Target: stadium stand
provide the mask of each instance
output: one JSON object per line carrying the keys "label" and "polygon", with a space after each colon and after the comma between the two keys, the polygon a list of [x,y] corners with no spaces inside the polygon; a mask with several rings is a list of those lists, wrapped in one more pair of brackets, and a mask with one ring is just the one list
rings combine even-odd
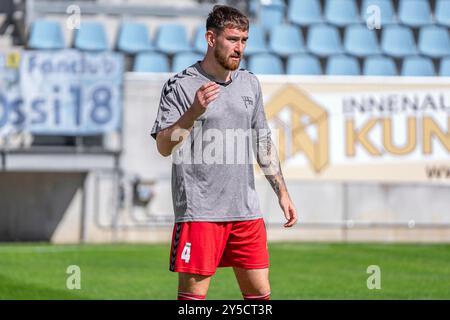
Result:
{"label": "stadium stand", "polygon": [[134,61],[133,72],[170,72],[169,63],[169,59],[165,54],[156,52],[147,52],[143,53],[138,53]]}
{"label": "stadium stand", "polygon": [[399,20],[404,24],[411,27],[418,27],[430,24],[432,22],[431,17],[431,9],[428,0],[401,0],[399,6]]}
{"label": "stadium stand", "polygon": [[141,23],[123,22],[119,31],[117,47],[119,51],[130,54],[134,54],[139,52],[148,51],[154,50],[154,46],[152,45],[146,25]]}
{"label": "stadium stand", "polygon": [[392,0],[363,0],[361,8],[361,16],[364,21],[368,18],[371,13],[371,6],[375,6],[375,8],[379,8],[379,10],[381,21],[381,25],[396,23],[397,19],[395,13],[394,6]]}
{"label": "stadium stand", "polygon": [[419,40],[418,45],[421,52],[425,55],[430,56],[434,58],[438,58],[447,55],[450,51],[450,38],[448,30],[446,28],[438,26],[428,26],[420,28]]}
{"label": "stadium stand", "polygon": [[157,33],[156,40],[156,46],[158,50],[167,54],[173,54],[182,52],[191,51],[192,49],[188,39],[186,30],[183,25],[179,24],[166,24],[160,26]]}
{"label": "stadium stand", "polygon": [[80,28],[76,30],[74,43],[74,47],[81,50],[90,51],[102,51],[109,50],[108,40],[106,34],[104,27],[100,22],[94,21],[89,21],[87,22],[81,22]]}
{"label": "stadium stand", "polygon": [[418,56],[410,56],[403,59],[402,73],[400,73],[404,76],[434,76],[435,74],[434,66],[432,61],[430,58]]}
{"label": "stadium stand", "polygon": [[293,55],[288,58],[287,64],[287,68],[286,73],[290,75],[300,74],[309,75],[322,75],[321,65],[319,59],[312,55],[306,54],[301,54],[299,55]]}
{"label": "stadium stand", "polygon": [[440,76],[450,77],[450,57],[445,57],[447,58],[442,59],[440,63]]}
{"label": "stadium stand", "polygon": [[[261,53],[265,53],[268,51],[265,37],[265,33],[263,29],[260,25],[255,24],[250,26],[249,35],[248,41],[247,41],[246,45],[245,54],[248,55],[256,54]],[[204,27],[202,30],[203,34],[205,33]]]}
{"label": "stadium stand", "polygon": [[308,35],[307,46],[310,52],[316,55],[321,56],[327,56],[336,54],[340,54],[343,51],[339,34],[338,29],[331,25],[320,24],[318,25],[314,25],[309,28]]}
{"label": "stadium stand", "polygon": [[284,24],[273,27],[270,32],[270,38],[269,47],[271,51],[277,54],[282,57],[286,57],[290,55],[304,52],[304,44],[302,36],[300,31],[296,26]]}
{"label": "stadium stand", "polygon": [[172,71],[176,73],[180,72],[188,66],[193,64],[200,60],[202,60],[203,56],[203,54],[192,52],[183,52],[185,53],[180,53],[175,55],[173,60]]}
{"label": "stadium stand", "polygon": [[196,30],[195,33],[193,41],[193,47],[196,52],[202,53],[206,53],[207,48],[207,44],[205,40],[205,26],[201,25],[199,25]]}
{"label": "stadium stand", "polygon": [[261,2],[259,10],[258,17],[259,22],[265,31],[269,31],[273,27],[283,23],[285,14],[285,3],[281,0],[273,0],[266,4]]}
{"label": "stadium stand", "polygon": [[253,72],[259,74],[283,74],[284,72],[282,63],[281,58],[273,54],[266,53],[268,54],[262,54],[254,55],[249,58],[248,69]]}
{"label": "stadium stand", "polygon": [[322,23],[323,21],[321,9],[319,0],[290,0],[288,8],[288,19],[291,23],[300,25],[301,26],[306,26],[317,23]]}
{"label": "stadium stand", "polygon": [[42,20],[38,20],[33,23],[31,28],[29,40],[28,47],[32,49],[63,49],[65,46],[65,42],[63,34],[60,26],[58,22],[52,21]]}
{"label": "stadium stand", "polygon": [[395,57],[403,57],[416,54],[417,50],[415,42],[413,33],[411,29],[405,26],[399,25],[389,25],[384,28],[382,32],[382,36],[381,45],[383,50],[385,54]]}
{"label": "stadium stand", "polygon": [[372,56],[366,58],[364,62],[363,75],[370,76],[394,76],[398,74],[396,66],[394,61],[392,58],[384,56]]}
{"label": "stadium stand", "polygon": [[[361,0],[284,0],[263,1],[253,0],[248,3],[251,20],[251,26],[245,54],[250,65],[264,73],[311,74],[328,74],[325,61],[342,61],[349,70],[345,71],[340,67],[338,73],[355,74],[354,63],[346,63],[356,59],[363,75],[403,75],[416,73],[403,72],[403,65],[408,65],[419,56],[431,60],[438,75],[444,75],[440,68],[440,61],[450,56],[450,0]],[[132,62],[128,64],[130,71],[155,72],[150,70],[177,70],[182,66],[181,62],[190,62],[189,57],[195,57],[206,52],[207,46],[204,36],[205,30],[204,22],[198,17],[188,23],[178,19],[176,24],[170,19],[161,19],[147,16],[139,21],[120,18],[115,18],[117,27],[109,22],[107,29],[100,18],[82,24],[81,28],[70,33],[61,26],[61,20],[51,20],[47,17],[39,17],[30,24],[27,47],[37,49],[59,49],[71,46],[83,50],[91,50],[98,51],[114,49],[127,55]],[[381,29],[370,30],[366,25],[366,20],[373,12],[373,6],[380,9]],[[261,59],[276,61],[273,67],[256,67]],[[142,61],[150,63],[149,59],[157,59],[147,67],[142,66]],[[313,65],[306,67],[305,61],[310,61]],[[159,54],[140,54],[152,51]],[[251,62],[251,58],[256,55],[260,56]],[[155,67],[158,62],[163,64],[159,67]],[[155,9],[155,14],[161,14]]]}
{"label": "stadium stand", "polygon": [[359,23],[359,17],[357,8],[355,0],[327,0],[325,7],[325,16],[327,21],[338,26],[345,26],[350,24]]}
{"label": "stadium stand", "polygon": [[437,0],[436,6],[435,13],[436,22],[444,26],[449,27],[450,27],[450,1],[448,0]]}
{"label": "stadium stand", "polygon": [[345,33],[344,46],[347,53],[360,57],[363,56],[376,55],[380,53],[379,47],[375,32],[369,29],[365,26],[356,24],[358,25],[347,26]]}
{"label": "stadium stand", "polygon": [[345,55],[330,56],[327,63],[326,72],[327,75],[354,75],[352,76],[360,75],[360,68],[357,59],[353,57]]}

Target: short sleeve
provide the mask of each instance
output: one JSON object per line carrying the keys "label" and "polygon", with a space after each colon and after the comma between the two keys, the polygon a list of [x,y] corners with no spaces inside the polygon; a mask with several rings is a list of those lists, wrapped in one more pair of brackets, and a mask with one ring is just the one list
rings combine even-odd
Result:
{"label": "short sleeve", "polygon": [[262,92],[261,87],[258,80],[256,79],[257,86],[256,93],[256,100],[254,112],[252,118],[252,129],[266,131],[269,136],[270,134],[270,129],[268,125],[266,117],[263,103]]}
{"label": "short sleeve", "polygon": [[162,130],[170,126],[176,122],[182,115],[181,111],[181,107],[176,97],[175,92],[174,85],[170,86],[166,83],[163,88],[161,94],[157,116],[151,131],[151,136],[156,140],[157,133]]}

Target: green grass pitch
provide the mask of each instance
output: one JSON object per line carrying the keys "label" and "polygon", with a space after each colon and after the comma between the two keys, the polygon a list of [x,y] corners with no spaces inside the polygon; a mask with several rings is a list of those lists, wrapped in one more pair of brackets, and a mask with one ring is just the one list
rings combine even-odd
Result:
{"label": "green grass pitch", "polygon": [[[272,299],[450,299],[450,244],[423,245],[413,244],[324,244],[302,243],[270,243],[269,250],[271,267],[270,276],[272,291]],[[103,245],[55,245],[39,244],[0,244],[0,299],[176,299],[177,275],[168,271],[169,244],[149,245],[119,244]],[[207,299],[242,299],[231,268],[219,268],[212,280]],[[68,290],[65,282],[69,276],[66,272],[68,265],[79,265],[81,272],[81,290]],[[378,265],[381,270],[381,289],[368,290],[367,285],[367,268],[371,265]]]}

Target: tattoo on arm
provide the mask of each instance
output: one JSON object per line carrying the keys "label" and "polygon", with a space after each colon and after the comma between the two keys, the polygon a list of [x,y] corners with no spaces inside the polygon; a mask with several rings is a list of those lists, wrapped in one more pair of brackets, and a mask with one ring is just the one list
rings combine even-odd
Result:
{"label": "tattoo on arm", "polygon": [[266,179],[268,180],[272,187],[272,188],[277,196],[279,197],[281,194],[281,190],[286,190],[285,182],[282,174],[280,170],[280,173],[275,175],[266,175]]}
{"label": "tattoo on arm", "polygon": [[283,192],[287,193],[287,189],[281,169],[280,161],[277,154],[276,149],[271,138],[267,137],[264,139],[257,139],[257,160],[259,165],[264,173],[266,178],[269,182],[276,195],[279,197]]}

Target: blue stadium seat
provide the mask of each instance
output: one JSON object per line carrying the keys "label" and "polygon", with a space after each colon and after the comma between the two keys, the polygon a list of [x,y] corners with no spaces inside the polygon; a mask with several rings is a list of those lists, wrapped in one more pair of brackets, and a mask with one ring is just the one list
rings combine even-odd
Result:
{"label": "blue stadium seat", "polygon": [[399,10],[398,14],[400,22],[406,25],[413,27],[419,27],[428,24],[432,23],[430,5],[428,0],[400,0],[399,6]]}
{"label": "blue stadium seat", "polygon": [[280,0],[273,0],[267,4],[261,3],[259,7],[259,20],[258,18],[259,23],[265,31],[269,30],[274,26],[284,23],[285,10],[285,6],[284,1]]}
{"label": "blue stadium seat", "polygon": [[182,52],[188,52],[192,50],[188,40],[187,32],[184,26],[180,24],[164,24],[159,26],[156,36],[155,44],[158,50],[167,54],[174,54]]}
{"label": "blue stadium seat", "polygon": [[141,53],[138,53],[135,58],[134,62],[133,71],[136,72],[169,72],[169,61],[166,55],[156,52],[145,52]]}
{"label": "blue stadium seat", "polygon": [[204,25],[199,25],[196,29],[194,35],[193,43],[193,47],[196,52],[202,53],[206,53],[208,46],[205,37],[206,29]]}
{"label": "blue stadium seat", "polygon": [[361,17],[365,22],[373,13],[372,11],[368,10],[369,6],[375,5],[380,9],[381,25],[382,26],[386,24],[391,24],[396,22],[395,11],[394,6],[391,0],[364,0],[361,6]]}
{"label": "blue stadium seat", "polygon": [[327,0],[325,4],[325,17],[327,21],[338,26],[346,26],[346,25],[360,22],[360,19],[357,8],[355,0]]}
{"label": "blue stadium seat", "polygon": [[344,46],[347,52],[353,55],[361,57],[371,55],[379,54],[380,52],[378,42],[375,31],[369,29],[364,25],[353,25],[347,27],[345,31],[344,42]]}
{"label": "blue stadium seat", "polygon": [[426,57],[418,56],[412,56],[404,58],[402,67],[401,76],[435,76],[435,72],[433,63],[431,59]]}
{"label": "blue stadium seat", "polygon": [[445,56],[450,55],[450,37],[447,28],[431,25],[433,26],[427,26],[420,29],[419,37],[418,46],[421,52],[426,55],[431,56],[436,58]]}
{"label": "blue stadium seat", "polygon": [[89,22],[82,22],[79,29],[76,29],[75,34],[74,47],[81,50],[90,51],[104,51],[109,50],[109,46],[107,38],[103,24],[94,20]]}
{"label": "blue stadium seat", "polygon": [[199,53],[189,52],[183,52],[185,53],[180,53],[175,55],[173,59],[172,66],[172,72],[179,72],[194,64],[199,60],[202,60],[204,56],[203,55]]}
{"label": "blue stadium seat", "polygon": [[397,71],[396,66],[392,58],[384,56],[370,56],[365,59],[364,64],[363,70],[363,74],[367,76],[393,76],[397,75]]}
{"label": "blue stadium seat", "polygon": [[250,28],[248,36],[249,36],[248,40],[246,44],[245,52],[248,56],[249,55],[268,52],[265,38],[265,34],[263,28],[259,25],[250,25]]}
{"label": "blue stadium seat", "polygon": [[351,75],[353,76],[360,75],[360,68],[357,59],[353,57],[344,55],[339,55],[335,56],[330,56],[327,61],[326,72],[327,75]]}
{"label": "blue stadium seat", "polygon": [[450,27],[450,0],[437,0],[435,10],[435,16],[436,20],[438,23],[447,27]]}
{"label": "blue stadium seat", "polygon": [[248,66],[248,70],[254,73],[259,74],[283,74],[283,67],[281,59],[277,56],[272,54],[260,54],[249,57]]}
{"label": "blue stadium seat", "polygon": [[314,56],[307,54],[301,54],[295,55],[289,57],[287,61],[286,73],[292,75],[298,74],[309,75],[321,75],[322,73],[321,66],[319,60]]}
{"label": "blue stadium seat", "polygon": [[120,28],[117,45],[118,50],[122,51],[126,53],[133,54],[144,51],[149,51],[154,49],[154,47],[151,43],[149,35],[147,26],[142,23],[128,22],[123,22]]}
{"label": "blue stadium seat", "polygon": [[450,57],[446,57],[446,58],[441,59],[440,66],[440,70],[439,75],[441,76],[450,77]]}
{"label": "blue stadium seat", "polygon": [[309,29],[308,33],[307,48],[313,53],[320,56],[325,56],[342,53],[342,48],[339,34],[338,29],[334,27],[329,25],[321,24],[316,25],[312,25]]}
{"label": "blue stadium seat", "polygon": [[283,24],[281,25],[275,26],[271,29],[270,34],[269,47],[272,51],[281,56],[285,57],[289,55],[294,54],[301,53],[305,51],[304,43],[302,35],[300,31],[299,27],[293,25]]}
{"label": "blue stadium seat", "polygon": [[321,9],[320,0],[290,0],[288,6],[288,20],[292,23],[297,24],[301,26],[306,26],[317,23],[322,23],[323,21]]}
{"label": "blue stadium seat", "polygon": [[417,53],[417,49],[415,43],[413,34],[410,28],[405,26],[397,25],[390,25],[383,28],[382,36],[381,41],[381,45],[383,50],[386,54],[391,55],[395,57],[401,57],[409,55],[413,55]]}
{"label": "blue stadium seat", "polygon": [[252,16],[257,16],[259,12],[260,0],[249,0],[248,7],[249,14]]}
{"label": "blue stadium seat", "polygon": [[33,22],[31,29],[30,36],[28,43],[28,47],[34,49],[63,49],[65,46],[65,42],[61,28],[60,24],[56,21],[42,20],[37,20]]}

